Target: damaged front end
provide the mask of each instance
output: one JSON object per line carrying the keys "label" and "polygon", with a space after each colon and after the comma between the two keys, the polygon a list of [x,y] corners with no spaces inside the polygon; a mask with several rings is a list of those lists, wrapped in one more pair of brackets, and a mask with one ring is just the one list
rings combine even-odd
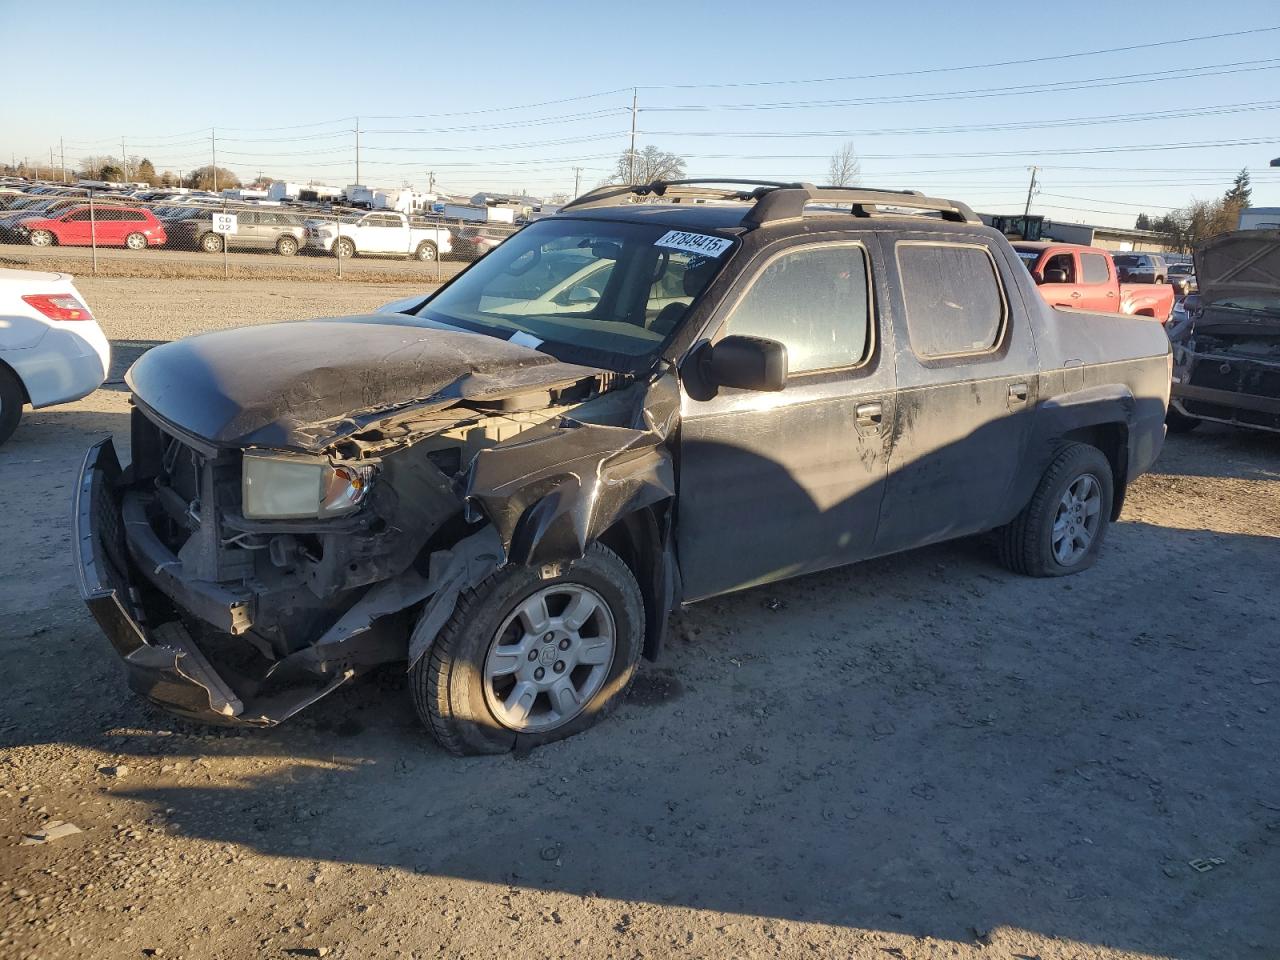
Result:
{"label": "damaged front end", "polygon": [[1280,433],[1280,325],[1279,321],[1269,327],[1228,331],[1209,325],[1199,325],[1187,338],[1174,340],[1174,365],[1171,405],[1180,413],[1191,418]]}
{"label": "damaged front end", "polygon": [[[174,401],[182,378],[168,371],[182,355],[144,357],[129,377],[134,394],[129,465],[122,469],[112,439],[103,440],[88,451],[76,493],[74,542],[82,596],[127,667],[131,688],[175,714],[207,722],[264,726],[275,725],[375,665],[420,658],[454,610],[458,595],[509,563],[552,564],[579,559],[590,541],[626,513],[671,497],[675,480],[666,441],[677,411],[673,373],[640,379],[521,354],[504,342],[460,334],[481,357],[447,377],[436,367],[381,374],[378,397],[350,386],[351,368],[335,373],[348,394],[375,402],[339,413],[316,398],[344,394],[313,367],[307,388],[269,410],[225,371],[214,377],[222,396],[184,408]],[[320,493],[299,480],[322,508],[305,516],[295,489],[264,494],[252,484],[261,461],[277,461],[306,479],[316,464]],[[401,332],[398,363],[413,365],[417,340],[432,341],[418,365],[449,351],[449,335]],[[324,514],[335,476],[348,486],[331,498],[339,512]],[[235,414],[201,425],[220,400]]]}
{"label": "damaged front end", "polygon": [[1199,292],[1185,318],[1169,329],[1174,362],[1171,404],[1174,411],[1193,420],[1205,420],[1280,433],[1280,231],[1246,230],[1218,235],[1200,245],[1194,253]]}

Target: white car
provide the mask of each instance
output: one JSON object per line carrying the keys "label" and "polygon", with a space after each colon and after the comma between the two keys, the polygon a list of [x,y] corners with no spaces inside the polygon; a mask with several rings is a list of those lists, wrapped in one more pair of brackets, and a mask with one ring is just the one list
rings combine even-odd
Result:
{"label": "white car", "polygon": [[373,254],[411,256],[421,261],[431,261],[452,251],[452,234],[445,228],[412,226],[404,214],[391,211],[376,211],[363,215],[341,215],[338,224],[331,219],[311,219],[306,222],[306,247],[347,258],[356,254]]}
{"label": "white car", "polygon": [[7,440],[17,426],[25,403],[37,408],[78,400],[97,389],[104,381],[110,365],[110,344],[68,274],[0,269],[0,444]]}

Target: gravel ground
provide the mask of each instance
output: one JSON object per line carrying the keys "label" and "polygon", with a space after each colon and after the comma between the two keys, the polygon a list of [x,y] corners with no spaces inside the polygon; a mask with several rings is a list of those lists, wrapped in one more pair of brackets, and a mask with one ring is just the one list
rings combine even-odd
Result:
{"label": "gravel ground", "polygon": [[[114,656],[78,601],[69,556],[67,506],[79,457],[93,439],[126,426],[126,394],[112,384],[79,403],[31,415],[0,453],[5,548],[0,559],[0,645],[8,687],[0,709],[0,957],[10,958],[571,957],[1129,958],[1275,958],[1280,952],[1279,595],[1275,587],[1280,529],[1280,441],[1216,428],[1170,439],[1157,469],[1134,487],[1097,567],[1072,579],[1038,582],[1003,572],[980,540],[941,546],[706,602],[678,616],[664,661],[645,667],[628,704],[590,734],[518,758],[449,759],[417,727],[399,671],[383,671],[268,732],[216,732],[171,720],[128,694]],[[363,310],[413,289],[352,284],[82,281],[81,287],[124,355],[156,340],[237,323]],[[82,831],[32,846],[21,841],[61,820]]]}

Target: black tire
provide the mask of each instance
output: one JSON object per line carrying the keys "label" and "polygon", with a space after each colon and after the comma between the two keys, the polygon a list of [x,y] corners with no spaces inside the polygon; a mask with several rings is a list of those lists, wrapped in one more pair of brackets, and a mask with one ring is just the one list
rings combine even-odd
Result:
{"label": "black tire", "polygon": [[6,366],[0,363],[0,446],[15,432],[20,420],[25,400],[25,394],[21,383],[14,372]]}
{"label": "black tire", "polygon": [[341,258],[350,258],[354,256],[356,252],[356,248],[354,243],[351,239],[344,237],[340,237],[335,243],[334,248],[336,255]]}
{"label": "black tire", "polygon": [[[1114,497],[1114,482],[1110,463],[1100,450],[1087,444],[1072,443],[1060,450],[1049,466],[1027,505],[1011,523],[997,531],[997,549],[1001,563],[1014,572],[1037,577],[1065,576],[1087,570],[1095,561],[1108,529]],[[1096,528],[1083,555],[1064,565],[1055,555],[1053,545],[1054,524],[1063,498],[1076,482],[1086,476],[1092,476],[1098,483],[1100,499]]]}
{"label": "black tire", "polygon": [[1185,415],[1171,405],[1167,411],[1165,422],[1170,433],[1179,434],[1189,433],[1199,427],[1202,421]]}
{"label": "black tire", "polygon": [[[600,544],[591,545],[582,559],[564,567],[559,576],[541,580],[538,570],[516,566],[499,571],[473,589],[462,592],[454,612],[429,649],[410,670],[410,688],[417,715],[443,748],[456,755],[507,753],[516,746],[533,747],[572,736],[593,725],[624,699],[634,678],[644,636],[644,609],[640,590],[629,568],[615,553]],[[617,632],[613,657],[602,685],[577,714],[556,728],[540,732],[521,732],[502,724],[486,703],[484,665],[491,646],[498,641],[498,630],[520,603],[539,590],[558,584],[582,585],[592,590],[607,604]]]}
{"label": "black tire", "polygon": [[415,253],[415,257],[418,261],[425,262],[435,261],[438,256],[438,252],[436,244],[430,241],[423,241],[417,247]]}
{"label": "black tire", "polygon": [[298,253],[300,246],[298,240],[290,234],[279,238],[275,247],[277,254],[284,256],[293,256]]}
{"label": "black tire", "polygon": [[211,232],[207,232],[200,237],[199,244],[200,248],[209,253],[218,253],[222,252],[225,241],[221,235]]}

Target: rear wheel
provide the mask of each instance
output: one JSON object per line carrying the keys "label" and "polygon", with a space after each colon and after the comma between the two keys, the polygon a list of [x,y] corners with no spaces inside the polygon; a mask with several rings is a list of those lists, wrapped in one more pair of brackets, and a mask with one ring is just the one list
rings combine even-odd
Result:
{"label": "rear wheel", "polygon": [[21,383],[14,372],[4,365],[0,365],[0,444],[4,443],[13,433],[18,425],[21,415],[24,402],[24,393]]}
{"label": "rear wheel", "polygon": [[416,711],[441,745],[454,754],[502,753],[511,750],[518,740],[531,747],[564,738],[589,728],[624,697],[634,676],[644,634],[644,610],[639,588],[627,565],[611,551],[597,543],[558,576],[543,580],[537,570],[521,567],[506,568],[460,596],[455,611],[425,655],[411,668],[410,683]]}
{"label": "rear wheel", "polygon": [[423,241],[416,249],[415,256],[418,261],[428,262],[436,260],[438,253],[436,244],[430,241]]}
{"label": "rear wheel", "polygon": [[336,254],[341,258],[350,258],[355,255],[356,249],[353,241],[348,238],[339,238],[335,245]]}
{"label": "rear wheel", "polygon": [[217,253],[223,251],[224,239],[218,234],[210,232],[205,234],[201,237],[200,246],[205,252],[212,253]]}
{"label": "rear wheel", "polygon": [[293,256],[299,251],[299,245],[297,239],[292,236],[283,236],[278,241],[276,245],[276,252],[281,255],[286,256]]}
{"label": "rear wheel", "polygon": [[131,250],[144,250],[147,246],[147,239],[145,235],[139,232],[134,232],[127,235],[125,239],[125,246]]}
{"label": "rear wheel", "polygon": [[49,230],[35,230],[30,234],[29,241],[32,246],[41,247],[45,247],[53,245],[55,237]]}
{"label": "rear wheel", "polygon": [[1113,501],[1113,477],[1109,462],[1099,449],[1086,444],[1072,443],[1062,449],[1052,461],[1027,505],[1015,520],[997,532],[999,556],[1003,564],[1018,573],[1043,577],[1073,574],[1088,568],[1094,563],[1108,528]]}

